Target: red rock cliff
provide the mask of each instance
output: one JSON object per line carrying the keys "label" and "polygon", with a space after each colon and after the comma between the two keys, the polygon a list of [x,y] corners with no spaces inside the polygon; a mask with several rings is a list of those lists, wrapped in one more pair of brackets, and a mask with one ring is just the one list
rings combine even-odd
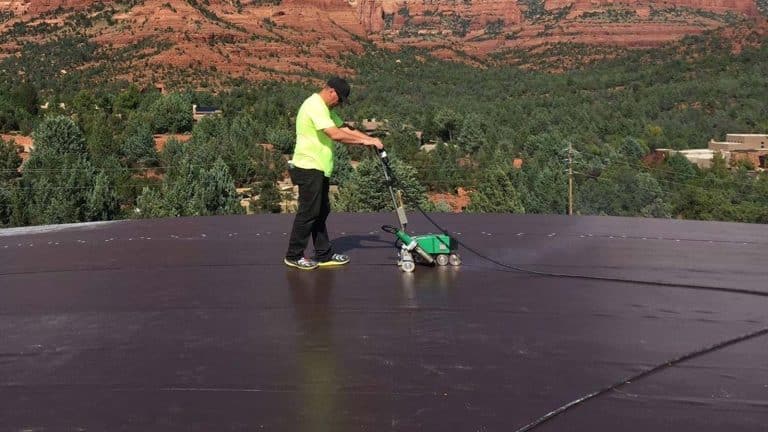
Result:
{"label": "red rock cliff", "polygon": [[638,1],[626,0],[621,1],[605,0],[545,0],[545,9],[550,10],[558,9],[572,5],[572,12],[598,10],[608,7],[615,8],[638,9],[664,9],[680,7],[703,10],[718,13],[734,12],[750,16],[756,16],[759,12],[754,0],[672,0],[656,1],[642,0]]}

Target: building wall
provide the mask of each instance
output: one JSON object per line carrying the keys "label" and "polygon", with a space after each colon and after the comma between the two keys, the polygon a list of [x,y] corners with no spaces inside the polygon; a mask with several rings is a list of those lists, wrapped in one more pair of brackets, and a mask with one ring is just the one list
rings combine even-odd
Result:
{"label": "building wall", "polygon": [[768,149],[768,135],[762,134],[726,134],[726,142],[738,143],[746,145],[748,147],[742,149]]}
{"label": "building wall", "polygon": [[754,150],[754,146],[750,143],[745,143],[729,141],[725,142],[719,142],[711,140],[708,145],[709,150],[724,151],[737,151]]}

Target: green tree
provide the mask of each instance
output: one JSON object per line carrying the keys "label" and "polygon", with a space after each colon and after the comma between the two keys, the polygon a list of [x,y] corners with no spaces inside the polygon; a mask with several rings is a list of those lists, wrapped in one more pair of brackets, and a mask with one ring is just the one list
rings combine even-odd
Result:
{"label": "green tree", "polygon": [[113,105],[113,113],[121,115],[126,115],[136,110],[139,106],[141,102],[141,94],[135,85],[131,85],[130,87],[118,94],[115,98]]}
{"label": "green tree", "polygon": [[457,139],[457,143],[462,150],[468,154],[474,154],[480,149],[488,145],[488,143],[486,135],[484,131],[488,129],[487,125],[483,124],[481,117],[475,114],[469,114],[463,119]]}
{"label": "green tree", "polygon": [[233,180],[227,166],[221,158],[216,159],[215,163],[209,168],[192,163],[193,153],[185,146],[181,156],[168,171],[159,190],[150,188],[145,188],[137,200],[138,216],[146,218],[184,216],[199,216],[233,214],[238,214],[244,212],[239,202]]}
{"label": "green tree", "polygon": [[523,204],[521,195],[516,184],[518,181],[514,172],[509,168],[505,168],[502,164],[497,164],[483,172],[476,188],[470,195],[471,202],[467,208],[469,212],[494,213],[524,213],[526,210]]}
{"label": "green tree", "polygon": [[631,162],[637,162],[649,153],[648,147],[636,138],[630,137],[626,137],[621,143],[618,150],[619,154]]}
{"label": "green tree", "polygon": [[192,105],[188,98],[178,93],[173,93],[160,98],[154,102],[149,111],[153,120],[154,128],[156,133],[178,133],[191,131],[193,126]]}
{"label": "green tree", "polygon": [[18,168],[21,166],[22,160],[18,153],[14,139],[7,142],[6,141],[0,140],[0,184],[19,176]]}
{"label": "green tree", "polygon": [[554,163],[541,166],[531,164],[523,165],[521,178],[524,182],[520,187],[524,207],[528,213],[547,214],[566,214],[568,204],[567,187],[567,175],[562,165]]}
{"label": "green tree", "polygon": [[444,141],[448,142],[452,142],[458,131],[461,125],[461,117],[456,112],[449,108],[440,108],[435,114],[433,121],[437,129],[436,131],[438,136]]}
{"label": "green tree", "polygon": [[93,94],[87,90],[80,90],[72,99],[68,107],[78,120],[78,123],[81,128],[86,129],[85,126],[89,123],[96,112],[96,100]]}
{"label": "green tree", "polygon": [[200,180],[201,186],[197,191],[192,201],[197,206],[196,214],[205,215],[234,214],[242,213],[242,208],[239,203],[233,179],[227,166],[221,158],[218,158],[212,167],[208,170],[201,170],[200,174],[201,176]]}
{"label": "green tree", "polygon": [[257,146],[255,157],[253,162],[254,170],[254,181],[259,182],[276,182],[282,179],[284,174],[288,168],[287,163],[280,152],[268,148],[263,146]]}
{"label": "green tree", "polygon": [[61,156],[80,157],[87,154],[87,150],[82,132],[78,128],[76,124],[69,118],[62,116],[53,116],[45,119],[34,132],[35,146],[30,159],[30,163],[49,157]]}
{"label": "green tree", "polygon": [[647,172],[638,172],[631,168],[620,164],[608,167],[597,179],[590,179],[578,186],[576,197],[576,207],[581,214],[589,214],[625,216],[669,217],[671,213],[671,208],[666,199],[666,195],[656,179]]}
{"label": "green tree", "polygon": [[12,209],[13,188],[10,183],[0,183],[0,227],[8,226],[11,222]]}
{"label": "green tree", "polygon": [[468,182],[468,166],[473,162],[469,159],[462,159],[462,151],[458,146],[448,143],[438,144],[434,151],[421,155],[414,163],[418,168],[418,175],[422,182],[431,190],[445,192],[454,192],[458,186],[466,186]]}
{"label": "green tree", "polygon": [[420,149],[420,142],[414,130],[411,127],[395,126],[393,131],[387,136],[382,139],[386,150],[392,157],[405,161],[412,161]]}
{"label": "green tree", "polygon": [[669,157],[663,167],[663,172],[667,174],[667,177],[670,181],[678,183],[684,183],[696,177],[697,172],[695,167],[686,157],[679,153],[675,153]]}
{"label": "green tree", "polygon": [[286,127],[274,126],[266,129],[266,138],[269,143],[274,145],[275,148],[284,154],[290,154],[293,152],[295,144],[295,133]]}
{"label": "green tree", "polygon": [[100,172],[95,178],[93,182],[93,186],[87,198],[87,218],[90,220],[108,220],[119,212],[119,203],[115,194],[114,189],[110,184],[109,178],[104,172]]}
{"label": "green tree", "polygon": [[12,198],[14,213],[12,219],[15,224],[45,224],[88,221],[98,219],[112,219],[118,214],[119,208],[113,197],[112,188],[105,173],[99,171],[94,167],[86,150],[85,141],[82,133],[71,119],[61,116],[52,116],[45,119],[34,131],[35,146],[24,168],[19,190]]}
{"label": "green tree", "polygon": [[18,114],[19,109],[15,107],[10,101],[5,98],[0,98],[0,130],[5,131],[12,131],[20,129],[19,112]]}
{"label": "green tree", "polygon": [[119,154],[120,150],[120,140],[116,138],[116,133],[112,127],[108,118],[103,112],[98,115],[94,116],[92,121],[86,130],[86,141],[87,147],[93,159],[98,160]]}
{"label": "green tree", "polygon": [[124,164],[128,166],[150,166],[156,163],[158,159],[158,154],[155,145],[154,136],[149,124],[138,121],[132,121],[126,130],[122,147],[120,153],[123,159]]}
{"label": "green tree", "polygon": [[39,107],[38,90],[32,83],[25,81],[16,86],[12,92],[11,96],[15,106],[24,110],[27,114],[35,115],[38,113]]}
{"label": "green tree", "polygon": [[[390,211],[394,210],[388,188],[379,163],[375,158],[371,157],[361,161],[352,175],[339,190],[332,205],[337,211],[362,212],[371,212]],[[417,205],[423,208],[427,203],[426,193],[416,177],[416,169],[398,160],[391,160],[391,165],[394,177],[397,181],[396,188],[402,190],[405,203],[407,207],[412,208]]]}
{"label": "green tree", "polygon": [[347,145],[334,142],[335,149],[334,152],[334,169],[330,179],[330,183],[336,185],[342,185],[353,175],[354,171],[352,167],[350,154],[348,150]]}
{"label": "green tree", "polygon": [[258,188],[259,194],[257,205],[260,212],[267,213],[280,213],[281,209],[282,197],[279,190],[274,182],[269,181],[265,181],[260,183]]}
{"label": "green tree", "polygon": [[165,200],[163,192],[155,188],[145,187],[140,195],[138,196],[136,205],[137,215],[144,218],[153,218],[174,217],[180,215],[171,207],[169,202]]}

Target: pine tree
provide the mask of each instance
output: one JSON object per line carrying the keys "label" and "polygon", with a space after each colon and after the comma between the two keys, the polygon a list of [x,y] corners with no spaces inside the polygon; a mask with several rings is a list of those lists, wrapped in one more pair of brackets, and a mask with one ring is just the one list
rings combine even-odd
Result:
{"label": "pine tree", "polygon": [[488,141],[484,131],[487,129],[487,126],[483,125],[480,116],[473,114],[468,114],[463,120],[457,139],[457,143],[465,154],[474,154],[480,149],[486,146]]}
{"label": "pine tree", "polygon": [[336,185],[343,185],[352,175],[354,171],[351,164],[351,157],[346,144],[334,143],[335,147],[334,154],[334,168],[330,179],[330,183]]}
{"label": "pine tree", "polygon": [[88,219],[94,221],[107,220],[111,218],[119,212],[119,204],[117,200],[113,189],[110,185],[108,176],[103,171],[98,174],[94,180],[93,188],[90,192],[87,202],[88,215]]}
{"label": "pine tree", "polygon": [[134,123],[128,129],[121,149],[121,153],[125,165],[130,166],[150,166],[156,163],[158,158],[158,154],[155,147],[154,138],[152,131],[148,124],[142,123]]}
{"label": "pine tree", "polygon": [[550,214],[564,214],[567,210],[567,176],[562,164],[554,163],[538,165],[531,164],[522,167],[522,177],[524,185],[520,190],[525,191],[524,195],[523,204],[527,213]]}
{"label": "pine tree", "polygon": [[259,198],[257,204],[259,211],[266,213],[280,213],[281,207],[282,197],[279,190],[274,182],[264,181],[259,186]]}
{"label": "pine tree", "polygon": [[94,117],[86,133],[86,142],[90,153],[94,161],[119,154],[120,150],[120,140],[116,138],[115,132],[112,128],[106,115],[102,114]]}
{"label": "pine tree", "polygon": [[196,197],[201,196],[201,201],[204,207],[201,212],[206,215],[235,214],[242,213],[242,208],[239,203],[233,179],[227,166],[220,157],[210,169],[201,171],[201,186],[198,190]]}
{"label": "pine tree", "polygon": [[644,143],[633,137],[625,137],[618,149],[620,155],[632,163],[636,163],[649,152],[648,147]]}
{"label": "pine tree", "polygon": [[0,182],[0,227],[6,226],[10,224],[11,220],[12,210],[12,199],[14,192],[13,187],[10,182],[6,183]]}
{"label": "pine tree", "polygon": [[433,122],[437,128],[437,134],[444,142],[452,142],[456,135],[461,125],[461,118],[456,112],[448,108],[440,108],[434,116]]}
{"label": "pine tree", "polygon": [[[357,167],[354,173],[339,191],[333,204],[334,208],[341,211],[360,212],[374,212],[395,210],[379,163],[375,158],[365,158]],[[424,207],[427,202],[425,190],[416,177],[416,169],[398,160],[392,160],[391,165],[394,177],[397,181],[395,185],[397,189],[402,190],[406,207],[414,208],[414,204]]]}
{"label": "pine tree", "polygon": [[22,160],[17,151],[15,142],[11,140],[7,142],[0,140],[0,185],[4,182],[19,176],[18,168],[20,167]]}
{"label": "pine tree", "polygon": [[273,126],[266,130],[266,139],[270,144],[274,145],[275,149],[284,154],[292,154],[295,146],[295,133],[287,127]]}
{"label": "pine tree", "polygon": [[143,218],[157,218],[178,216],[179,215],[170,208],[161,191],[149,187],[145,187],[137,199],[136,208],[136,216]]}
{"label": "pine tree", "polygon": [[155,132],[160,133],[173,133],[186,132],[192,130],[193,122],[192,109],[192,105],[189,99],[182,95],[177,93],[172,94],[159,98],[151,107],[149,111],[153,120]]}
{"label": "pine tree", "polygon": [[137,200],[138,215],[145,218],[158,217],[193,216],[232,214],[238,214],[244,212],[239,202],[233,180],[225,163],[219,157],[210,169],[191,163],[192,152],[184,151],[183,157],[167,172],[160,189],[145,188]]}
{"label": "pine tree", "polygon": [[[110,197],[114,193],[105,175],[98,176],[87,152],[83,135],[71,119],[60,116],[46,118],[34,132],[36,145],[24,167],[23,175],[19,184],[21,191],[12,198],[14,210],[13,223],[20,224],[45,224],[88,221],[96,217],[89,205],[92,196]],[[99,218],[112,219],[118,214],[118,206],[114,203],[100,207]],[[98,190],[94,190],[98,182]]]}
{"label": "pine tree", "polygon": [[87,150],[83,134],[72,120],[64,116],[47,117],[34,131],[35,147],[30,159],[40,159],[48,157],[50,155],[72,155],[78,157],[85,154]]}
{"label": "pine tree", "polygon": [[410,128],[393,125],[393,132],[384,138],[383,142],[388,153],[393,159],[397,159],[405,161],[412,161],[420,149],[420,143],[415,131]]}
{"label": "pine tree", "polygon": [[525,211],[520,194],[513,178],[511,167],[507,168],[500,164],[496,164],[483,173],[475,191],[470,194],[471,203],[466,209],[471,212],[516,213],[524,213]]}

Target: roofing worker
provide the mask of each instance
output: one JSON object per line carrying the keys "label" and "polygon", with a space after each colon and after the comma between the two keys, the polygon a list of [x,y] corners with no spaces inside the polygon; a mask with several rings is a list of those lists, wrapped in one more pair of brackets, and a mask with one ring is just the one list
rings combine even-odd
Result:
{"label": "roofing worker", "polygon": [[[298,208],[294,221],[287,252],[284,261],[285,265],[305,270],[311,270],[319,267],[344,265],[351,260],[348,256],[334,253],[326,228],[326,220],[330,212],[329,189],[329,179],[333,170],[334,141],[346,144],[360,144],[383,149],[382,140],[343,126],[342,120],[332,109],[347,101],[350,93],[350,86],[344,79],[333,76],[322,89],[305,100],[299,109],[296,119],[296,143],[289,173],[292,181],[299,189]],[[303,256],[311,234],[316,255],[313,260]]]}

